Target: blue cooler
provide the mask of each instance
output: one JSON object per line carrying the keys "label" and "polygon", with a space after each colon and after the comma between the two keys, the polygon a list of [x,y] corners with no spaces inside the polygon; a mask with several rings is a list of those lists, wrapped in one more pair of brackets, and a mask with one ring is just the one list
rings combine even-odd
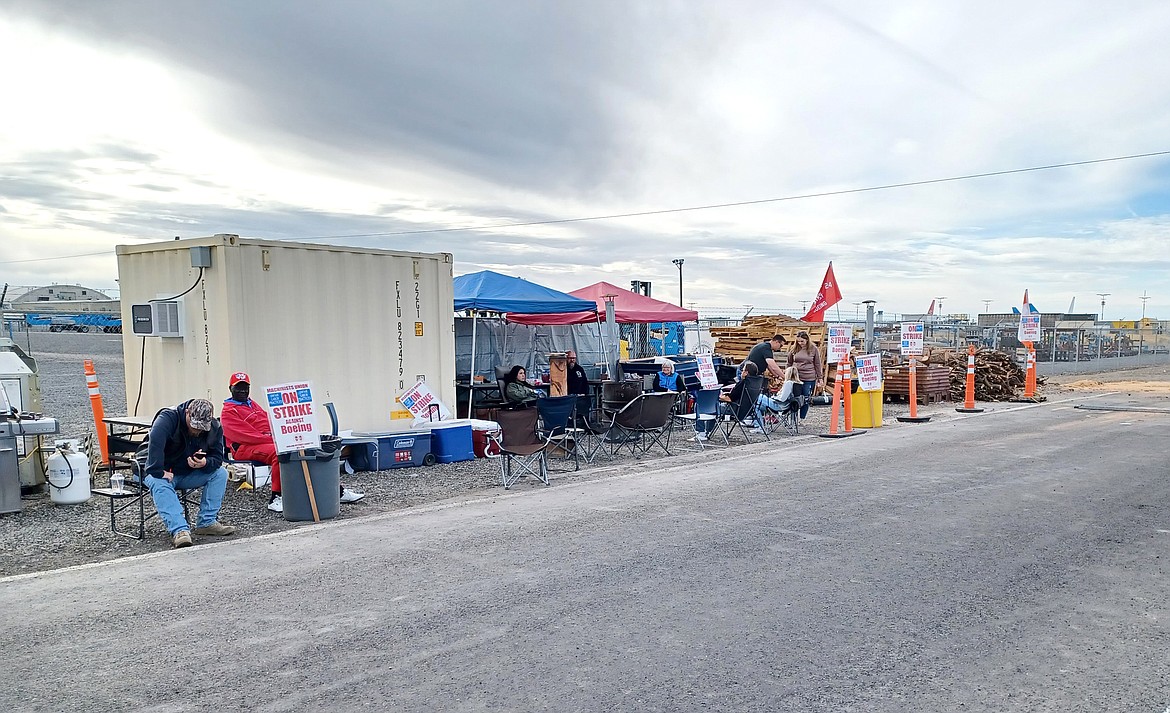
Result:
{"label": "blue cooler", "polygon": [[452,420],[454,421],[433,422],[428,424],[431,435],[431,449],[437,461],[441,463],[446,463],[470,460],[475,458],[473,442],[473,426],[468,420]]}

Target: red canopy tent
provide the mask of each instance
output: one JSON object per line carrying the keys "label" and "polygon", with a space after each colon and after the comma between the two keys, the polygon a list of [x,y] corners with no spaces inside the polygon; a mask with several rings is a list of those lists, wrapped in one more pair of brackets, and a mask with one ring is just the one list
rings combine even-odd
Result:
{"label": "red canopy tent", "polygon": [[510,322],[531,325],[569,325],[595,323],[606,313],[606,295],[613,295],[615,319],[616,323],[650,323],[698,321],[698,312],[645,296],[603,281],[568,293],[575,297],[594,301],[597,305],[597,311],[548,314],[526,314],[508,313],[505,318]]}

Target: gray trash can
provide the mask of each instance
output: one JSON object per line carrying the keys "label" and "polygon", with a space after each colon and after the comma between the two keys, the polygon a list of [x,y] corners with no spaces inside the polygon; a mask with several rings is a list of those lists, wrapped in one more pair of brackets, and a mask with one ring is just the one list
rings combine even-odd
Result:
{"label": "gray trash can", "polygon": [[281,467],[281,490],[284,518],[288,521],[313,521],[313,512],[305,481],[302,462],[307,463],[318,514],[321,520],[331,519],[337,516],[340,510],[340,439],[334,436],[321,436],[321,449],[306,450],[303,455],[299,452],[283,453],[278,456]]}

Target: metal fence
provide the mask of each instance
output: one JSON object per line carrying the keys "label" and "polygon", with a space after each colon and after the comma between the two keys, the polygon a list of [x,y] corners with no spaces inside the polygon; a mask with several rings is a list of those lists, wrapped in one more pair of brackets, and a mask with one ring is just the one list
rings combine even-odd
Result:
{"label": "metal fence", "polygon": [[[1036,352],[1038,374],[1071,373],[1088,373],[1162,365],[1170,365],[1170,336],[1159,327],[1139,328],[1117,328],[1104,325],[1082,328],[1053,328],[1041,330],[1041,340],[1033,345]],[[1012,332],[995,334],[997,344],[987,345],[1023,357],[1023,347]]]}

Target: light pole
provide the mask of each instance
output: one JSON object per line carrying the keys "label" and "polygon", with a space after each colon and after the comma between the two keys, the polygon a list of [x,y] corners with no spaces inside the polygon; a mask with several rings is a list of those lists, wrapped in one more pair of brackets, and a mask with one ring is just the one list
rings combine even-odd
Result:
{"label": "light pole", "polygon": [[944,314],[943,309],[943,301],[948,298],[944,297],[936,297],[937,302],[938,312],[937,316],[941,317]]}
{"label": "light pole", "polygon": [[1111,293],[1094,293],[1101,298],[1101,308],[1099,316],[1099,321],[1104,321],[1104,313],[1106,302],[1105,298],[1111,295]]}
{"label": "light pole", "polygon": [[1146,310],[1146,303],[1149,298],[1147,291],[1143,290],[1143,295],[1139,298],[1142,302],[1142,310],[1141,321],[1139,324],[1139,359],[1144,349],[1144,322]]}
{"label": "light pole", "polygon": [[989,299],[983,299],[985,300],[981,300],[984,304],[984,311],[985,313],[989,313],[989,307],[993,300]]}
{"label": "light pole", "polygon": [[671,261],[677,266],[679,273],[679,306],[684,307],[683,298],[683,269],[684,259],[678,258]]}

